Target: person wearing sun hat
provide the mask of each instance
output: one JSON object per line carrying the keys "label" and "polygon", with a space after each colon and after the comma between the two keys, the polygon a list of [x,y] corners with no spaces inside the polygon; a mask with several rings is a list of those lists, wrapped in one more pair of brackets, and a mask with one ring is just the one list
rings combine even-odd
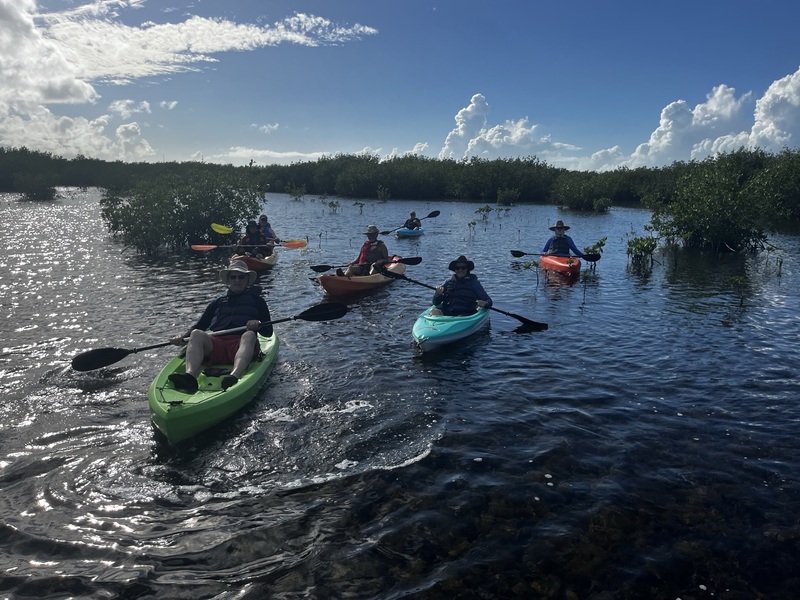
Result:
{"label": "person wearing sun hat", "polygon": [[453,276],[436,288],[432,302],[434,306],[428,313],[432,315],[440,315],[457,316],[474,314],[478,308],[483,307],[491,308],[492,300],[472,271],[475,267],[473,262],[467,259],[463,254],[458,257],[449,263],[448,269],[454,272]]}
{"label": "person wearing sun hat", "polygon": [[[233,260],[226,268],[219,271],[219,280],[228,287],[227,293],[211,302],[207,307],[200,318],[187,332],[170,340],[172,344],[180,346],[186,344],[186,373],[172,373],[168,378],[177,389],[192,393],[198,391],[198,376],[203,365],[233,364],[232,372],[221,380],[223,390],[237,383],[255,355],[258,342],[256,331],[265,336],[274,335],[268,305],[261,295],[262,289],[254,284],[258,274],[249,269],[245,262]],[[206,331],[220,331],[238,327],[247,327],[246,331],[230,335],[210,336]],[[183,341],[188,337],[188,343]]]}
{"label": "person wearing sun hat", "polygon": [[358,256],[355,260],[351,262],[345,272],[337,271],[337,275],[349,277],[367,275],[371,273],[381,265],[388,261],[389,256],[388,249],[383,241],[378,240],[379,230],[376,225],[372,224],[367,227],[365,234],[368,239],[363,243]]}
{"label": "person wearing sun hat", "polygon": [[546,242],[542,250],[542,254],[562,256],[570,256],[570,250],[576,257],[583,257],[584,253],[579,250],[570,236],[566,235],[566,231],[570,229],[562,220],[558,220],[554,226],[548,227],[554,233]]}

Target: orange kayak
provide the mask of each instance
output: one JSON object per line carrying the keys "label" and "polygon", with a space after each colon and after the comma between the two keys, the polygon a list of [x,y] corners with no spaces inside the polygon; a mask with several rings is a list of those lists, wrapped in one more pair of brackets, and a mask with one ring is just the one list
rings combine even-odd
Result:
{"label": "orange kayak", "polygon": [[[341,296],[363,292],[378,288],[395,281],[395,279],[378,273],[370,275],[350,277],[326,274],[319,277],[320,284],[328,295],[335,296]],[[394,262],[387,265],[387,270],[399,274],[403,274],[406,269],[406,264]],[[394,259],[401,258],[395,255]]]}
{"label": "orange kayak", "polygon": [[561,274],[568,277],[573,277],[579,274],[581,267],[581,262],[579,258],[574,256],[541,255],[540,260],[540,265],[543,269]]}

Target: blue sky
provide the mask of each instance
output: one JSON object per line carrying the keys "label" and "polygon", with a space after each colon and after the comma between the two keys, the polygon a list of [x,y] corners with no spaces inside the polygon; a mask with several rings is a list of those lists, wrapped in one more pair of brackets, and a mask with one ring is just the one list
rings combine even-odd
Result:
{"label": "blue sky", "polygon": [[538,1],[297,0],[0,0],[0,146],[29,148],[71,158],[80,154],[107,160],[287,164],[339,153],[370,153],[383,157],[413,153],[434,158],[488,158],[535,156],[553,166],[584,170],[663,165],[749,146],[774,151],[800,147],[800,1],[676,0],[668,4],[637,1],[600,2],[587,0]]}

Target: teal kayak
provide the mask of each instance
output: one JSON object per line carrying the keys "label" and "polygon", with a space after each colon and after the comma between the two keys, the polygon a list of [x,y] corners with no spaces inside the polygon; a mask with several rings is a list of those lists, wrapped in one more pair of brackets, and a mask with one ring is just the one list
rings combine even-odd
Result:
{"label": "teal kayak", "polygon": [[168,378],[169,374],[185,372],[184,352],[171,359],[150,385],[148,393],[149,405],[154,426],[172,443],[177,443],[203,432],[233,415],[254,399],[265,382],[277,359],[279,346],[277,334],[267,337],[258,335],[262,356],[252,361],[247,370],[237,383],[226,390],[221,390],[221,379],[232,370],[232,365],[216,365],[206,368],[198,378],[199,390],[193,394],[176,390]]}
{"label": "teal kayak", "polygon": [[480,309],[472,315],[462,316],[429,315],[431,307],[420,314],[413,325],[412,331],[415,347],[424,352],[429,351],[465,338],[481,330],[489,320],[489,310],[485,308]]}
{"label": "teal kayak", "polygon": [[416,229],[411,229],[403,227],[395,230],[394,235],[398,238],[408,238],[421,236],[425,232],[423,227]]}

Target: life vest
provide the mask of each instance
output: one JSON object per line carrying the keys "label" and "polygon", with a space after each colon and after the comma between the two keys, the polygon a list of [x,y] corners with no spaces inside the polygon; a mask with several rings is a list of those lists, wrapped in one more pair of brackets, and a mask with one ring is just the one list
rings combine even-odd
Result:
{"label": "life vest", "polygon": [[568,242],[566,236],[554,236],[549,249],[549,253],[552,254],[565,256],[569,256],[570,250]]}
{"label": "life vest", "polygon": [[249,235],[244,236],[238,245],[247,246],[252,246],[267,245],[268,242],[265,236],[260,232],[251,236]]}
{"label": "life vest", "polygon": [[474,275],[470,274],[459,280],[455,275],[444,284],[444,300],[442,303],[441,308],[444,314],[453,316],[460,315],[470,315],[476,312],[476,306],[477,296],[471,283],[471,279],[475,279]]}
{"label": "life vest", "polygon": [[373,242],[368,240],[363,243],[358,258],[358,264],[371,264],[382,258],[382,254],[379,249],[384,244],[380,239]]}
{"label": "life vest", "polygon": [[230,291],[223,297],[218,300],[218,305],[209,329],[215,331],[244,326],[251,320],[260,320],[261,316],[259,299],[260,288],[251,287],[241,293],[235,294]]}

